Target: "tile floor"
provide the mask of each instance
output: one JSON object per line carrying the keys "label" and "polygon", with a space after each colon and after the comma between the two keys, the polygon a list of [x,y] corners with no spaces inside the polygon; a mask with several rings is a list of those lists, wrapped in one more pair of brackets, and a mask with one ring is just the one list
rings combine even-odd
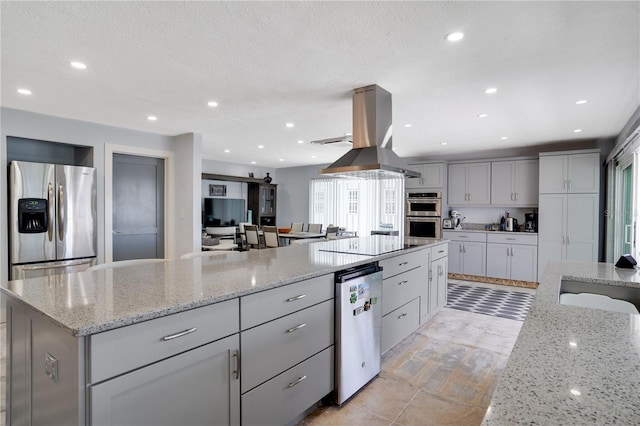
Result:
{"label": "tile floor", "polygon": [[488,406],[497,381],[507,361],[523,322],[514,320],[445,308],[431,320],[390,351],[383,356],[382,373],[342,407],[324,406],[317,409],[300,422],[297,426],[348,425],[352,426],[403,425],[479,425]]}

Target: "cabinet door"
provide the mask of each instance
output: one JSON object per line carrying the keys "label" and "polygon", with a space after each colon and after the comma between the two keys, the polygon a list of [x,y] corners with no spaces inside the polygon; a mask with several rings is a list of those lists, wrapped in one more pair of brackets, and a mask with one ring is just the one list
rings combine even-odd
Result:
{"label": "cabinet door", "polygon": [[510,255],[511,245],[505,244],[488,243],[486,255],[487,261],[486,273],[488,277],[508,279],[510,278],[510,272],[509,268],[510,264]]}
{"label": "cabinet door", "polygon": [[565,155],[560,155],[558,156],[541,156],[539,162],[539,193],[563,193],[567,191],[567,163],[568,157]]}
{"label": "cabinet door", "polygon": [[567,171],[568,187],[568,192],[573,193],[594,193],[599,192],[599,173],[600,169],[598,153],[589,153],[587,154],[576,154],[568,156],[568,167]]}
{"label": "cabinet door", "polygon": [[[432,269],[433,265],[431,262],[431,250],[428,250],[427,262],[425,266],[421,268],[423,274],[426,273],[425,279],[421,282],[420,303],[420,312],[421,324],[425,322],[429,318],[431,314],[430,299],[430,292],[435,273]],[[384,302],[384,296],[383,299]]]}
{"label": "cabinet door", "polygon": [[437,308],[439,309],[445,306],[447,302],[447,276],[448,272],[447,263],[447,258],[445,257],[437,260],[432,263],[434,273],[435,287],[437,291]]}
{"label": "cabinet door", "polygon": [[465,242],[463,245],[463,274],[468,274],[472,275],[485,276],[486,260],[486,243],[474,242]]}
{"label": "cabinet door", "polygon": [[448,203],[452,206],[462,205],[467,203],[467,165],[465,164],[448,165]]}
{"label": "cabinet door", "polygon": [[467,186],[469,195],[468,198],[468,203],[477,205],[478,204],[490,204],[490,195],[491,167],[491,163],[472,163],[468,164],[467,179]]}
{"label": "cabinet door", "polygon": [[567,221],[566,260],[589,261],[597,261],[598,252],[599,232],[599,222],[598,218],[599,212],[599,198],[598,194],[569,194],[567,197]]}
{"label": "cabinet door", "polygon": [[527,245],[510,245],[510,278],[516,280],[530,281],[533,282],[537,281],[537,246]]}
{"label": "cabinet door", "polygon": [[444,183],[444,163],[435,163],[431,164],[422,164],[422,183],[424,187],[437,188],[443,187]]}
{"label": "cabinet door", "polygon": [[173,357],[91,387],[90,392],[92,425],[236,425],[240,423],[240,399],[238,371],[238,336],[234,335]]}
{"label": "cabinet door", "polygon": [[462,273],[462,249],[463,243],[458,241],[450,241],[448,250],[449,254],[449,272],[454,273]]}
{"label": "cabinet door", "polygon": [[503,162],[493,162],[491,168],[491,204],[508,205],[513,205],[515,202],[514,177],[514,161],[505,161]]}
{"label": "cabinet door", "polygon": [[541,277],[545,269],[548,260],[560,260],[565,258],[565,244],[567,208],[567,194],[540,194],[538,224],[539,251],[538,256],[538,276]]}
{"label": "cabinet door", "polygon": [[539,185],[539,160],[521,160],[515,162],[514,174],[515,178],[515,184],[514,188],[515,196],[514,196],[516,205],[538,205]]}
{"label": "cabinet door", "polygon": [[421,173],[422,178],[405,178],[405,188],[421,188],[423,185],[424,172],[423,171],[423,164],[409,164],[409,169]]}

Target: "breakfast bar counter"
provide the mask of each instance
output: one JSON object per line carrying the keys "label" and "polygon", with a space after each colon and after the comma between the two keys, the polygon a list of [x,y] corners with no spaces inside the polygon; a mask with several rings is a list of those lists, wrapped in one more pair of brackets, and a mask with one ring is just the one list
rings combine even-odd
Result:
{"label": "breakfast bar counter", "polygon": [[640,406],[638,397],[640,386],[640,315],[614,312],[598,309],[559,304],[559,295],[562,279],[608,286],[620,286],[640,289],[640,272],[635,269],[616,269],[612,264],[583,262],[551,262],[547,268],[536,294],[536,299],[523,325],[506,367],[499,381],[483,421],[483,425],[544,424],[640,424]]}

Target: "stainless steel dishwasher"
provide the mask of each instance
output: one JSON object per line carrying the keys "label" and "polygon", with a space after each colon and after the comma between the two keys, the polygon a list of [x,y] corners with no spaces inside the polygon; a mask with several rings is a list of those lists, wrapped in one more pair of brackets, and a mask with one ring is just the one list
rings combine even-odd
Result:
{"label": "stainless steel dishwasher", "polygon": [[381,362],[381,328],[382,316],[381,312],[382,280],[382,269],[376,262],[340,271],[335,274],[336,288],[336,383],[335,402],[341,405],[380,372]]}

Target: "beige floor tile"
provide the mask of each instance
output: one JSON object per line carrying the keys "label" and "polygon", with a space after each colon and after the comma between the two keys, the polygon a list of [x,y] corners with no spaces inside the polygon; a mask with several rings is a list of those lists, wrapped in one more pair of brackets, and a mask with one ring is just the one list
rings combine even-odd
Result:
{"label": "beige floor tile", "polygon": [[455,425],[459,426],[468,425],[479,425],[484,415],[486,408],[455,403],[428,394],[421,391],[410,403],[396,420],[393,424],[401,426],[425,425]]}
{"label": "beige floor tile", "polygon": [[389,426],[391,421],[383,418],[347,403],[341,407],[322,407],[319,415],[312,414],[306,417],[302,422],[298,423],[298,426],[317,426],[319,425],[326,426]]}
{"label": "beige floor tile", "polygon": [[386,371],[382,371],[379,376],[371,382],[355,396],[347,404],[359,409],[363,410],[390,421],[390,422],[399,415],[404,408],[418,392],[418,388]]}

